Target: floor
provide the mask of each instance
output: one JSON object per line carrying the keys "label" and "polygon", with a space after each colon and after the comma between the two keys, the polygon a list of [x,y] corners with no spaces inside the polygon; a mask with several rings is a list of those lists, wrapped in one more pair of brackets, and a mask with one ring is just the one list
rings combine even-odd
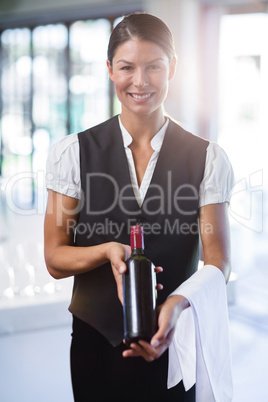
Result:
{"label": "floor", "polygon": [[268,402],[268,387],[267,383],[268,373],[268,299],[267,291],[262,293],[259,288],[256,287],[256,283],[263,278],[254,276],[244,279],[238,282],[236,304],[229,306],[230,330],[230,335],[232,351],[233,374],[234,388],[234,397],[233,402]]}
{"label": "floor", "polygon": [[234,393],[234,397],[233,402],[268,402],[268,388],[267,384],[268,372],[268,331],[253,325],[245,320],[236,318],[232,311],[230,313],[230,333],[232,352],[233,371]]}

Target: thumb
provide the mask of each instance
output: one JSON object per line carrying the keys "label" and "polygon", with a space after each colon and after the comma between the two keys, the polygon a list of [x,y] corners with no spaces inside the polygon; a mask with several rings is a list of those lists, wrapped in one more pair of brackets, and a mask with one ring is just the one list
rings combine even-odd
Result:
{"label": "thumb", "polygon": [[126,271],[127,270],[126,265],[122,260],[118,258],[119,259],[114,260],[113,263],[114,268],[116,269],[119,274],[124,274]]}
{"label": "thumb", "polygon": [[124,274],[125,273],[127,269],[126,268],[126,264],[122,263],[124,264],[121,263],[118,267],[118,271],[120,274]]}
{"label": "thumb", "polygon": [[161,308],[159,313],[158,320],[158,329],[157,331],[152,338],[150,343],[151,343],[152,346],[156,347],[167,339],[169,333],[171,328],[170,327],[169,315],[163,314],[164,310],[165,309]]}
{"label": "thumb", "polygon": [[150,344],[152,345],[150,346],[157,347],[162,343],[165,338],[165,332],[164,330],[160,328],[154,335],[151,340]]}

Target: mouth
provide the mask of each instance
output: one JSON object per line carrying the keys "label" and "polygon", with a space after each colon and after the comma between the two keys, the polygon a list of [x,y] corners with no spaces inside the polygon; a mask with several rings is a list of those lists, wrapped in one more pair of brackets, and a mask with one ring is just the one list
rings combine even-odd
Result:
{"label": "mouth", "polygon": [[139,93],[129,93],[129,95],[135,99],[139,100],[143,100],[148,99],[153,96],[153,93],[143,93],[145,94]]}

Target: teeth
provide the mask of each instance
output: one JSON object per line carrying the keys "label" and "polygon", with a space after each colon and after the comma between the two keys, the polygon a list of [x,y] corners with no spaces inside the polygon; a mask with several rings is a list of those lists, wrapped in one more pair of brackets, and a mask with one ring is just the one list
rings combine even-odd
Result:
{"label": "teeth", "polygon": [[134,94],[131,95],[136,99],[145,99],[150,97],[152,95],[150,94],[142,95],[142,96]]}

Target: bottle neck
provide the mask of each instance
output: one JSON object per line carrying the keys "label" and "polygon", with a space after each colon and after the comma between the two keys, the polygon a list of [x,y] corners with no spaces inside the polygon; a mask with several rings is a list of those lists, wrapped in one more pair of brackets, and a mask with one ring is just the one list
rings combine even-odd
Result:
{"label": "bottle neck", "polygon": [[132,253],[132,255],[139,255],[144,254],[144,243],[143,230],[142,226],[136,225],[131,227],[131,232],[130,241]]}
{"label": "bottle neck", "polygon": [[131,254],[133,258],[133,256],[144,255],[144,249],[140,248],[134,248],[136,249],[132,249],[132,253]]}

